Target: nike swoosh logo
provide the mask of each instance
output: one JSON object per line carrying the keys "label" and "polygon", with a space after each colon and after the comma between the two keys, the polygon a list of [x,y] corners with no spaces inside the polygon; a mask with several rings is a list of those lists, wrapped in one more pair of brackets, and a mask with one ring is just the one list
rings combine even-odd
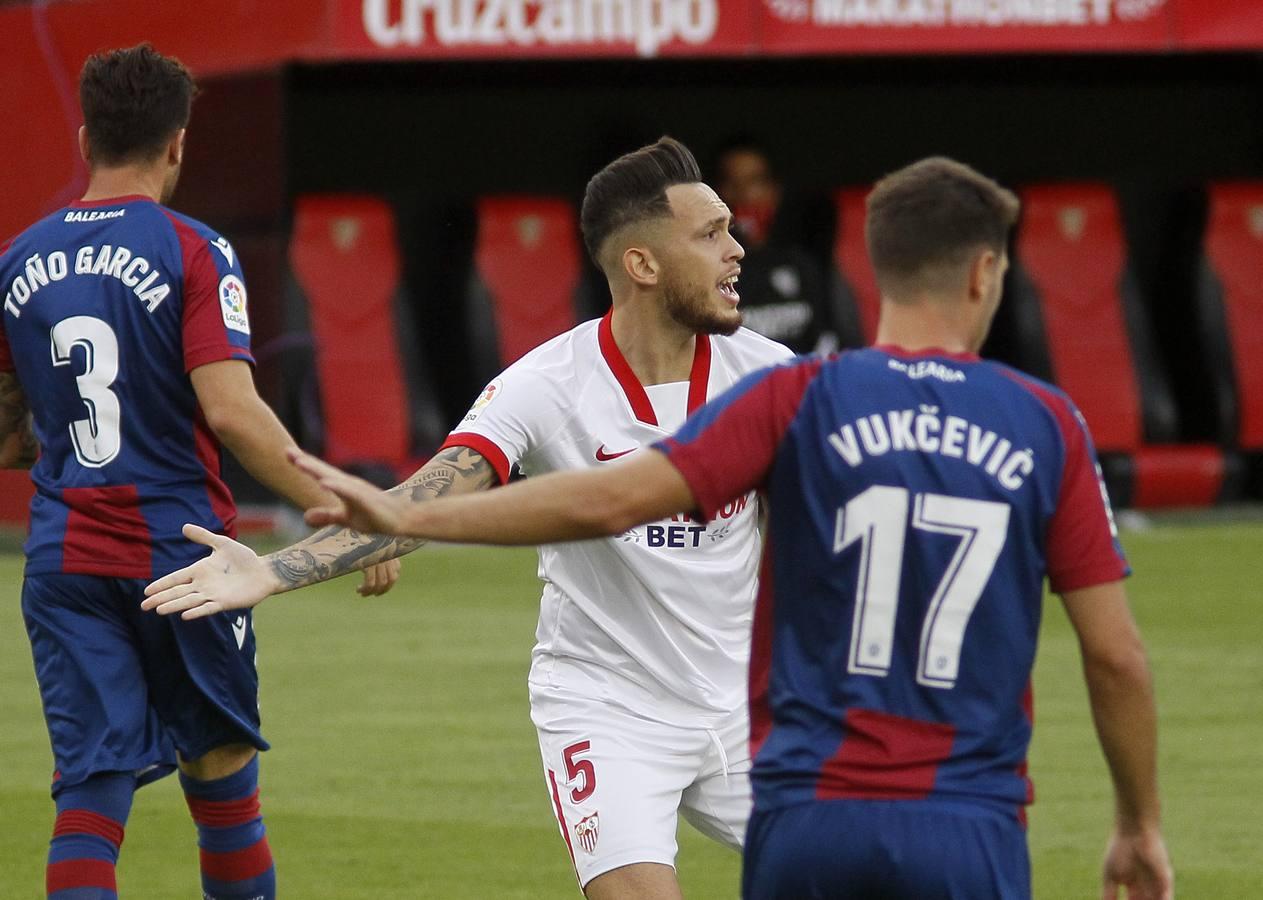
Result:
{"label": "nike swoosh logo", "polygon": [[245,616],[238,616],[232,623],[232,628],[239,650],[243,649],[247,631],[247,624]]}
{"label": "nike swoosh logo", "polygon": [[618,452],[610,453],[606,453],[604,443],[597,450],[595,455],[597,460],[602,462],[613,460],[631,453],[638,448],[634,447],[630,449]]}

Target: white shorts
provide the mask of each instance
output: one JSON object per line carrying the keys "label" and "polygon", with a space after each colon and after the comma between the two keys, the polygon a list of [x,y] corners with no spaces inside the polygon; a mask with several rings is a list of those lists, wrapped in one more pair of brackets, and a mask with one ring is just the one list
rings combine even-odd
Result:
{"label": "white shorts", "polygon": [[751,807],[748,746],[749,728],[744,708],[718,727],[685,728],[644,718],[624,708],[550,687],[545,698],[532,696],[532,718],[537,727],[549,800],[582,888],[599,874],[634,863],[658,863],[675,866],[678,811],[703,834],[736,850],[741,848]]}

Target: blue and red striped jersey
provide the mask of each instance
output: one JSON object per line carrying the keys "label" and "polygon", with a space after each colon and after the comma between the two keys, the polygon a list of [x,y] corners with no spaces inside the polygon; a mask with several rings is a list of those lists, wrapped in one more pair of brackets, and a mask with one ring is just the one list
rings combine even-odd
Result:
{"label": "blue and red striped jersey", "polygon": [[0,250],[0,371],[16,372],[32,410],[41,453],[31,473],[36,487],[25,557],[27,574],[60,572],[150,579],[183,566],[206,552],[181,537],[181,524],[191,522],[230,535],[237,512],[221,474],[221,449],[202,416],[188,373],[200,365],[236,358],[252,363],[245,286],[238,258],[228,242],[205,226],[141,196],[120,198],[71,205],[32,226]]}
{"label": "blue and red striped jersey", "polygon": [[769,527],[755,617],[750,678],[755,808],[765,809],[817,799],[954,797],[1017,806],[1033,799],[1025,761],[1033,723],[1030,687],[1046,575],[1057,592],[1118,580],[1127,574],[1087,427],[1069,399],[1054,387],[974,356],[879,347],[798,361],[753,374],[690,419],[676,436],[658,445],[688,481],[702,516],[712,516],[727,500],[758,487],[769,500]]}

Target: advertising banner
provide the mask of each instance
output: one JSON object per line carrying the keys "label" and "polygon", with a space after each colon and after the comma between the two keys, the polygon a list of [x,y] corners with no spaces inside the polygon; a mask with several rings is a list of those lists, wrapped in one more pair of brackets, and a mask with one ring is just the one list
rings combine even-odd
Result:
{"label": "advertising banner", "polygon": [[632,57],[740,55],[755,52],[755,5],[743,0],[470,0],[335,0],[334,41],[338,55],[361,57],[475,58]]}
{"label": "advertising banner", "polygon": [[762,51],[768,54],[1040,52],[1062,51],[1095,52],[1168,50],[1171,46],[1171,0],[762,0],[760,27]]}
{"label": "advertising banner", "polygon": [[1252,0],[1176,0],[1174,11],[1174,39],[1178,49],[1199,50],[1263,50],[1263,4]]}

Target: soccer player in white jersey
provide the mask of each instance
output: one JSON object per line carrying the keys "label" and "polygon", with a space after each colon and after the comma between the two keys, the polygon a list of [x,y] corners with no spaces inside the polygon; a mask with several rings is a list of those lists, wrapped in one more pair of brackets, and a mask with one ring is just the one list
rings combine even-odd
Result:
{"label": "soccer player in white jersey", "polygon": [[[759,545],[755,497],[751,494],[726,505],[708,525],[678,516],[597,541],[539,547],[544,592],[529,682],[532,718],[537,727],[549,799],[582,888],[592,900],[680,898],[675,872],[677,811],[711,838],[737,850],[742,843],[750,806],[746,671]],[[536,348],[491,382],[434,458],[396,490],[418,502],[504,483],[516,465],[526,476],[602,465],[672,434],[691,412],[750,372],[791,356],[787,348],[742,328],[736,286],[743,250],[730,233],[731,212],[702,178],[691,152],[676,140],[666,138],[609,163],[587,185],[580,222],[587,248],[610,282],[613,310]],[[238,607],[407,552],[422,542],[331,528],[261,559],[242,546],[191,527],[185,533],[215,548],[212,556],[153,585],[147,608],[159,607],[173,594],[197,593],[204,604],[186,617],[229,605]]]}

